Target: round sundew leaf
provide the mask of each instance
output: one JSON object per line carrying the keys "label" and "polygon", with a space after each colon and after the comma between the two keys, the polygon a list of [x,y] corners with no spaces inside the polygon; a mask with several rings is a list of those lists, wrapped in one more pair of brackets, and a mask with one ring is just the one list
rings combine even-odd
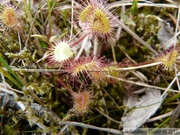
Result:
{"label": "round sundew leaf", "polygon": [[94,17],[93,19],[95,7],[94,7],[90,5],[88,6],[81,12],[79,16],[79,20],[84,23],[88,23],[93,21]]}
{"label": "round sundew leaf", "polygon": [[3,11],[1,16],[3,24],[8,27],[12,27],[16,25],[17,25],[18,20],[17,22],[17,16],[16,12],[13,8],[9,7],[8,7],[3,10],[5,11]]}
{"label": "round sundew leaf", "polygon": [[73,53],[70,48],[69,44],[68,44],[64,42],[60,42],[62,43],[58,43],[55,48],[54,51],[54,55],[55,61],[61,62],[66,60],[73,56]]}

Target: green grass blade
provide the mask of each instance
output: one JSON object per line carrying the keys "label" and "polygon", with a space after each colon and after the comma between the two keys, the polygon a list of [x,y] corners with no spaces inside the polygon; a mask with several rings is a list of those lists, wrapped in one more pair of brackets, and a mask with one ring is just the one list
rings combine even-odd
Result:
{"label": "green grass blade", "polygon": [[[12,76],[14,77],[14,79],[12,79],[12,77],[10,77],[10,75],[7,76],[6,74],[6,77],[11,78],[11,82],[13,80],[13,82],[16,82],[16,86],[18,81],[18,87],[22,88],[23,87],[23,84],[17,75],[16,75],[16,73],[12,70],[12,68],[7,64],[7,62],[0,56],[0,61],[4,65],[4,67],[6,67]],[[15,78],[17,81],[15,81]]]}
{"label": "green grass blade", "polygon": [[21,89],[22,87],[22,85],[15,79],[11,76],[11,73],[10,75],[7,71],[6,73],[0,66],[0,71],[3,75],[4,76],[7,78],[19,88]]}

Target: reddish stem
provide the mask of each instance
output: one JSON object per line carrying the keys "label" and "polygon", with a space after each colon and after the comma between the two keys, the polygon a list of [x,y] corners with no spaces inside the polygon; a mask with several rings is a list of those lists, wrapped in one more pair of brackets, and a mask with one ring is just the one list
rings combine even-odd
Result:
{"label": "reddish stem", "polygon": [[71,48],[75,46],[85,38],[89,33],[85,33],[87,34],[82,35],[77,41],[70,45]]}
{"label": "reddish stem", "polygon": [[68,91],[73,97],[75,93],[69,88],[66,86],[64,82],[60,79],[57,80],[59,84],[61,84],[65,89],[66,87],[67,92]]}

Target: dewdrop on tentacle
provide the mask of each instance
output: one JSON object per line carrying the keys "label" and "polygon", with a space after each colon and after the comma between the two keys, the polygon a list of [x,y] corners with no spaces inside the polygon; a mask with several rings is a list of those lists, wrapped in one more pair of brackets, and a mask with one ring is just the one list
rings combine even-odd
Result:
{"label": "dewdrop on tentacle", "polygon": [[60,42],[57,41],[53,43],[50,47],[48,51],[48,55],[47,57],[50,64],[59,63],[66,61],[72,57],[73,57],[73,53],[70,47],[69,43],[68,43],[64,41],[60,41]]}
{"label": "dewdrop on tentacle", "polygon": [[118,26],[114,24],[115,20],[113,16],[106,5],[101,1],[94,0],[90,0],[87,4],[85,4],[82,10],[79,15],[79,24],[83,31],[84,30],[86,32],[96,36],[104,38],[112,35],[112,33],[114,29],[114,27],[116,27]]}
{"label": "dewdrop on tentacle", "polygon": [[79,59],[71,61],[72,62],[67,63],[67,64],[64,68],[70,75],[73,78],[80,77],[82,76],[87,77],[93,80],[98,80],[104,77],[104,72],[102,70],[105,65],[106,65],[104,61],[105,61],[104,57],[92,56],[83,56],[79,58]]}
{"label": "dewdrop on tentacle", "polygon": [[88,6],[81,12],[79,16],[79,20],[83,23],[91,23],[91,20],[92,22],[94,18],[93,17],[94,12],[95,8],[92,6],[90,5]]}
{"label": "dewdrop on tentacle", "polygon": [[85,91],[77,93],[75,93],[73,95],[73,106],[72,111],[74,111],[76,113],[81,114],[79,113],[84,113],[88,111],[88,107],[90,102],[91,102],[91,97],[92,97],[90,93],[91,92]]}
{"label": "dewdrop on tentacle", "polygon": [[88,110],[89,103],[91,102],[92,95],[89,91],[85,90],[81,92],[79,91],[80,92],[75,92],[71,89],[67,87],[65,83],[60,79],[56,80],[65,88],[66,88],[66,89],[71,95],[73,99],[73,108],[70,110],[78,114],[87,112]]}
{"label": "dewdrop on tentacle", "polygon": [[91,26],[90,25],[90,30],[94,33],[96,33],[100,35],[105,36],[111,34],[111,26],[110,21],[108,17],[105,13],[106,12],[104,12],[100,9],[96,9],[94,14],[95,18],[95,19]]}
{"label": "dewdrop on tentacle", "polygon": [[165,70],[172,69],[173,67],[176,63],[177,57],[178,57],[178,53],[177,49],[173,48],[174,49],[170,49],[159,55],[161,56],[157,59],[162,63],[162,64],[165,68]]}

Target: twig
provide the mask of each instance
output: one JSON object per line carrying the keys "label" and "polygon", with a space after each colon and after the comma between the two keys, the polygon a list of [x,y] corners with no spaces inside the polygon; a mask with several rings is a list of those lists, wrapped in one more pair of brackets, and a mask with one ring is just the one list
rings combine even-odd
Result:
{"label": "twig", "polygon": [[[177,5],[169,4],[159,4],[155,3],[157,4],[151,3],[153,4],[147,3],[138,3],[138,6],[142,6],[153,7],[157,7],[161,8],[159,7],[168,8],[178,8],[178,6]],[[132,6],[133,3],[122,3],[120,0],[119,2],[115,2],[108,5],[108,7],[109,9],[122,6]]]}
{"label": "twig", "polygon": [[93,55],[97,55],[98,49],[98,38],[96,37],[95,36],[93,42],[94,40],[93,44],[94,42],[94,46]]}
{"label": "twig", "polygon": [[122,135],[122,132],[118,130],[110,128],[103,128],[91,125],[77,122],[65,121],[63,122],[59,122],[59,124],[64,125],[68,125],[79,126],[84,128],[88,128],[92,129],[106,132],[114,134]]}
{"label": "twig", "polygon": [[152,118],[146,121],[146,123],[156,121],[161,119],[164,118],[168,117],[172,115],[173,111],[172,111],[170,112],[169,112],[165,114],[155,117]]}
{"label": "twig", "polygon": [[172,37],[161,46],[161,48],[165,48],[165,46],[169,45],[167,44],[172,44],[172,41],[176,40],[177,36],[179,36],[180,32],[180,31],[178,32]]}
{"label": "twig", "polygon": [[[20,71],[24,72],[22,71],[27,72],[68,72],[66,70],[58,69],[30,69],[22,68],[18,68],[11,66],[13,67],[11,67],[13,71]],[[151,63],[143,65],[138,66],[130,67],[117,68],[114,70],[112,71],[121,71],[132,70],[139,69],[143,68],[150,67],[154,66],[159,65],[162,63],[160,62],[154,62],[152,63]],[[102,70],[100,71],[91,71],[94,72],[102,72]],[[6,71],[8,69],[4,68],[2,69]],[[89,71],[88,69],[87,71]]]}
{"label": "twig", "polygon": [[72,6],[71,10],[72,14],[71,12],[71,24],[70,35],[70,39],[71,39],[73,31],[73,22],[74,10],[73,5],[74,7],[74,0],[71,0],[71,8]]}
{"label": "twig", "polygon": [[[175,36],[177,34],[179,26],[180,14],[180,1],[178,1],[178,11],[177,18],[176,23],[177,21],[175,31]],[[175,39],[175,41],[176,41],[176,40]],[[175,44],[176,44],[176,43],[175,42]]]}
{"label": "twig", "polygon": [[48,114],[52,116],[51,118],[52,118],[60,125],[66,125],[70,126],[70,125],[83,127],[84,128],[88,128],[101,131],[108,132],[114,134],[122,135],[122,132],[118,130],[110,128],[103,128],[91,125],[78,122],[66,121],[60,121],[62,120],[47,108],[41,105],[34,103],[31,105],[31,107],[33,110],[37,110],[38,111],[40,115],[44,115],[43,114],[45,111],[49,113]]}
{"label": "twig", "polygon": [[[128,80],[120,78],[118,78],[108,75],[106,75],[107,77],[118,80],[124,82],[133,84],[146,87],[157,89],[166,91],[168,89],[156,86],[149,85],[144,83],[136,82],[135,82]],[[180,91],[176,90],[169,89],[169,91],[178,93]]]}
{"label": "twig", "polygon": [[122,124],[122,123],[116,120],[115,120],[102,112],[97,108],[95,108],[99,113],[108,119],[116,123],[121,124]]}
{"label": "twig", "polygon": [[111,47],[113,59],[114,64],[115,63],[117,63],[115,50],[114,47],[113,43],[112,45],[111,43]]}
{"label": "twig", "polygon": [[174,127],[176,120],[177,119],[178,119],[180,112],[180,104],[178,104],[178,105],[174,110],[172,113],[172,115],[170,123],[170,127]]}
{"label": "twig", "polygon": [[[163,97],[165,97],[167,93],[170,88],[174,83],[180,74],[180,71],[174,78],[172,81],[163,93],[162,96]],[[179,92],[179,91],[178,90],[178,92]]]}
{"label": "twig", "polygon": [[125,71],[126,70],[130,70],[139,69],[143,68],[150,67],[154,66],[159,65],[162,63],[160,62],[154,62],[152,63],[143,65],[131,67],[118,68],[117,70]]}
{"label": "twig", "polygon": [[80,56],[83,51],[88,40],[89,36],[86,36],[83,40],[81,47],[78,53],[75,58],[76,61]]}
{"label": "twig", "polygon": [[145,46],[155,54],[158,54],[156,50],[155,50],[148,44],[143,40],[141,39],[143,38],[141,38],[136,34],[127,26],[121,21],[116,19],[117,23],[119,23],[119,25],[121,25],[124,30],[125,30],[133,37],[138,41]]}

